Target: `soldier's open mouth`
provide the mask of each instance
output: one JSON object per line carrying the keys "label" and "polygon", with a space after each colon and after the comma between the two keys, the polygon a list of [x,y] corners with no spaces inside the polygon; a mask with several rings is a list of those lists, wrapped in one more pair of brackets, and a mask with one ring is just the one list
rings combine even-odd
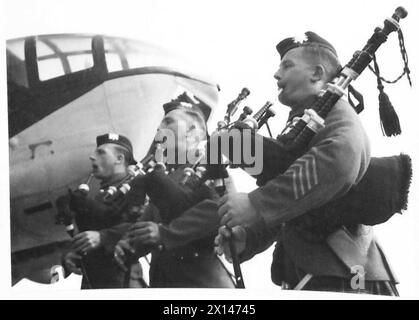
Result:
{"label": "soldier's open mouth", "polygon": [[284,90],[285,87],[283,86],[278,85],[278,96],[280,96]]}

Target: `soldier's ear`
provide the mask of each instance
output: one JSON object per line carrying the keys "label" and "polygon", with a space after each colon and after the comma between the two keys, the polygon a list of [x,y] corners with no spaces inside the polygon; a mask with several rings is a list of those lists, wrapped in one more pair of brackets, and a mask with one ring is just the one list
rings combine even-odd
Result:
{"label": "soldier's ear", "polygon": [[313,83],[322,80],[325,76],[326,72],[324,67],[321,65],[316,65],[313,67],[313,71],[311,76],[311,80]]}
{"label": "soldier's ear", "polygon": [[117,163],[124,163],[125,161],[125,157],[122,153],[118,153],[116,159],[117,159]]}

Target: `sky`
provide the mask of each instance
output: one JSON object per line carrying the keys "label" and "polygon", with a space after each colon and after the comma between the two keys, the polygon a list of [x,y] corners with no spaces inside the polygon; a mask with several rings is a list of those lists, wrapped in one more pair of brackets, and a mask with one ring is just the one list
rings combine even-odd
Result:
{"label": "sky", "polygon": [[[387,223],[375,228],[376,234],[401,283],[399,289],[404,298],[419,297],[419,276],[416,272],[419,268],[419,212],[418,185],[415,179],[419,156],[418,140],[419,136],[419,127],[416,123],[418,112],[416,99],[419,52],[415,34],[419,28],[419,7],[415,0],[381,1],[328,1],[324,0],[264,1],[180,0],[174,1],[148,0],[88,1],[84,0],[58,1],[1,0],[0,17],[1,45],[5,46],[3,40],[22,36],[53,33],[97,33],[142,40],[170,49],[189,60],[199,72],[215,80],[221,87],[219,113],[223,114],[227,103],[234,99],[244,86],[252,91],[246,102],[256,110],[268,100],[274,102],[277,115],[271,125],[274,135],[280,132],[289,111],[276,100],[277,90],[273,75],[279,64],[279,57],[275,49],[275,44],[285,37],[299,35],[308,30],[315,31],[334,45],[342,63],[346,63],[355,51],[362,48],[376,26],[381,26],[384,19],[392,14],[396,6],[403,5],[410,14],[401,23],[409,56],[413,85],[411,89],[405,79],[393,86],[385,87],[399,115],[403,133],[400,137],[386,138],[382,136],[379,123],[376,80],[367,69],[353,85],[364,94],[366,109],[360,116],[371,141],[373,156],[384,156],[405,152],[413,158],[414,173],[410,194],[409,208],[404,214],[395,216]],[[243,265],[245,279],[253,291],[247,294],[269,298],[272,290],[279,298],[282,293],[269,281],[271,250]],[[396,78],[403,68],[396,35],[392,34],[377,54],[382,74],[389,78]],[[0,50],[1,84],[0,150],[8,151],[7,136],[5,50]],[[8,213],[8,159],[5,151],[0,167],[1,179],[0,190],[1,213]],[[8,236],[8,214],[1,214],[0,234],[6,245],[1,247],[1,256],[9,257]],[[250,179],[243,177],[243,190],[248,191],[254,188]],[[7,294],[8,279],[1,279],[2,292]],[[10,266],[2,266],[6,272]]]}

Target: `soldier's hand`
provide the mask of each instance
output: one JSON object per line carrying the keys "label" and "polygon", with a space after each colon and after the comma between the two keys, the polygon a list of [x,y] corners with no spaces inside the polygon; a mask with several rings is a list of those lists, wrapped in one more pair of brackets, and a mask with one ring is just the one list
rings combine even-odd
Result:
{"label": "soldier's hand", "polygon": [[79,268],[82,256],[73,251],[70,251],[64,255],[63,260],[64,268],[71,273],[74,273],[80,275],[82,274],[80,267]]}
{"label": "soldier's hand", "polygon": [[220,224],[222,225],[226,225],[231,228],[241,225],[242,226],[246,226],[250,225],[256,221],[258,217],[258,213],[250,201],[246,193],[231,193],[223,196],[219,201],[219,206],[218,213],[221,219]]}
{"label": "soldier's hand", "polygon": [[161,241],[159,225],[157,223],[150,221],[144,221],[142,222],[136,222],[130,229],[127,234],[128,238],[133,242],[140,243],[144,245],[158,245]]}
{"label": "soldier's hand", "polygon": [[128,271],[128,270],[125,264],[127,257],[127,252],[131,254],[135,254],[135,251],[131,246],[128,240],[129,239],[121,239],[117,244],[115,247],[114,252],[114,258],[117,264],[126,272]]}
{"label": "soldier's hand", "polygon": [[225,226],[220,227],[217,235],[214,241],[215,246],[214,250],[216,254],[220,255],[224,254],[227,261],[232,262],[231,254],[229,244],[232,240],[236,248],[236,252],[239,256],[245,249],[246,243],[246,231],[243,227],[239,226],[234,227],[230,229]]}
{"label": "soldier's hand", "polygon": [[87,231],[76,234],[72,240],[72,248],[73,250],[82,254],[85,254],[97,248],[101,245],[101,239],[100,232],[96,231]]}

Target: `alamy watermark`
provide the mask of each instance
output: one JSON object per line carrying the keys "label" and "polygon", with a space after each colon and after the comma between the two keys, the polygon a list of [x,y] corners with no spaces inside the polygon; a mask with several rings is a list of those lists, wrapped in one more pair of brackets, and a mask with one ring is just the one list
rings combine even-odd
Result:
{"label": "alamy watermark", "polygon": [[351,274],[355,274],[354,275],[351,279],[350,285],[353,290],[364,290],[365,288],[365,275],[366,273],[363,266],[357,265],[351,267]]}
{"label": "alamy watermark", "polygon": [[[159,142],[161,147],[159,155],[157,149],[155,156],[161,158],[162,162],[169,164],[194,164],[198,161],[201,165],[212,164],[223,164],[226,157],[231,165],[242,167],[249,175],[257,175],[261,173],[263,169],[263,137],[254,133],[251,129],[238,129],[234,128],[227,131],[214,134],[206,142],[202,138],[199,131],[193,129],[186,132],[177,132],[167,129],[160,129],[155,138],[155,142]],[[162,148],[165,152],[161,153]]]}

